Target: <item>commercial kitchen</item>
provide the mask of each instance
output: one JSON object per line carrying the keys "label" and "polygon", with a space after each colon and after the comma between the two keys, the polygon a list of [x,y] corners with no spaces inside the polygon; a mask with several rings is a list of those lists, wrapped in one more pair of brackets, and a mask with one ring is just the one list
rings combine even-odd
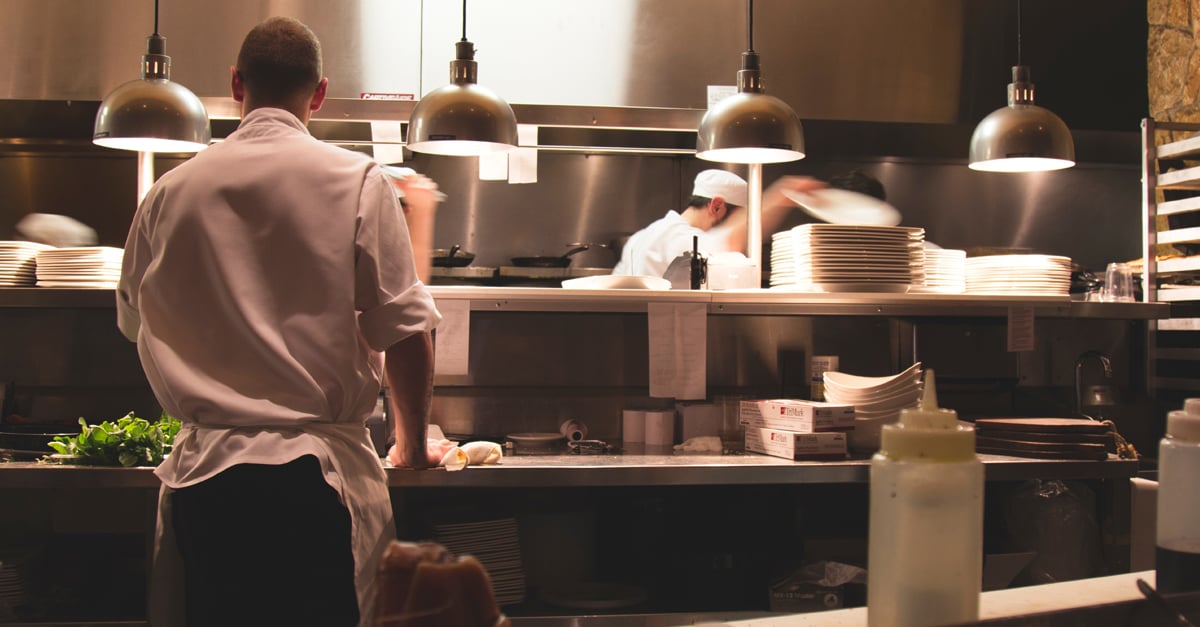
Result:
{"label": "commercial kitchen", "polygon": [[[322,40],[330,98],[308,126],[316,138],[428,175],[446,195],[436,217],[431,290],[452,329],[440,342],[431,421],[450,439],[504,444],[502,462],[455,471],[386,469],[401,538],[461,542],[464,528],[480,534],[461,546],[505,556],[490,569],[500,605],[514,625],[865,624],[869,477],[878,437],[849,433],[849,454],[834,460],[786,459],[728,447],[742,400],[820,398],[815,358],[836,357],[836,372],[885,378],[918,366],[937,373],[938,404],[965,419],[1088,417],[1109,423],[1136,454],[1073,458],[984,452],[983,622],[1048,611],[1081,624],[1135,624],[1146,602],[1134,580],[1154,580],[1154,477],[1167,414],[1200,393],[1189,251],[1190,138],[1200,127],[1188,66],[1197,17],[1177,1],[823,0],[383,1],[7,0],[0,28],[0,240],[20,239],[16,224],[29,214],[64,214],[95,229],[99,246],[122,247],[141,191],[190,154],[129,152],[92,144],[97,111],[114,87],[138,78],[148,34],[165,36],[171,78],[203,102],[215,143],[238,127],[238,107],[229,94],[229,70],[245,31],[271,14],[304,20]],[[0,434],[0,623],[145,625],[158,481],[150,469],[56,465],[37,461],[22,438],[159,410],[132,345],[117,330],[112,288],[0,287]],[[712,166],[738,173],[759,191],[786,174],[828,179],[858,170],[882,182],[888,203],[934,248],[966,251],[967,256],[1040,255],[1070,260],[1070,286],[1054,293],[770,288],[772,232],[748,249],[761,289],[594,289],[570,280],[609,276],[629,235],[687,201],[695,173]],[[422,97],[448,83],[456,42],[470,36],[479,82],[510,104],[519,125],[519,149],[501,159],[434,155],[407,149],[409,121]],[[697,158],[697,133],[709,108],[736,89],[750,43],[760,59],[763,91],[792,107],[802,122],[804,158],[780,163],[716,163]],[[997,173],[969,168],[971,137],[984,116],[1006,106],[1015,64],[1029,67],[1037,104],[1057,114],[1070,130],[1075,166],[1049,172]],[[1131,262],[1138,293],[1132,301],[1108,302],[1097,297],[1108,264]],[[668,416],[670,441],[649,444],[625,433],[629,414]],[[679,448],[694,436],[726,436],[716,451]],[[664,380],[663,366],[693,378],[686,394]],[[779,233],[821,221],[796,208]],[[671,341],[657,332],[673,319]]]}

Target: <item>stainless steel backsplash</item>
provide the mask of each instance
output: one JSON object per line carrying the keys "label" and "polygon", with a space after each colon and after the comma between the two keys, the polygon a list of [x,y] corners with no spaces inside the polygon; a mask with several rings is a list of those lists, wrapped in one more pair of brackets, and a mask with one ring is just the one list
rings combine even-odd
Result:
{"label": "stainless steel backsplash", "polygon": [[[988,112],[1003,105],[1009,66],[1016,62],[1014,3],[1001,0],[759,0],[754,33],[768,92],[789,102],[804,120],[809,158],[764,169],[766,183],[788,173],[826,178],[860,167],[882,180],[905,225],[925,227],[928,240],[948,248],[1013,247],[1068,256],[1091,268],[1141,255],[1140,120],[1145,110],[1145,1],[1025,3],[1024,60],[1032,66],[1040,104],[1056,111],[1073,128],[1080,165],[1048,174],[1000,175],[970,171],[964,164],[971,128]],[[65,213],[96,227],[102,244],[122,246],[136,202],[136,164],[133,155],[91,146],[91,127],[98,101],[117,84],[135,78],[154,15],[150,0],[0,0],[0,239],[11,239],[16,221],[31,212]],[[471,0],[467,33],[479,48],[480,81],[514,103],[704,108],[707,85],[732,85],[746,37],[743,3],[730,0]],[[1003,327],[984,321],[911,323],[897,320],[728,316],[710,325],[710,392],[803,394],[808,356],[839,353],[844,370],[884,375],[914,356],[939,369],[939,391],[966,413],[1037,415],[1066,409],[1073,358],[1086,349],[1113,353],[1123,385],[1139,380],[1138,330],[1121,321],[1042,321],[1043,341],[1033,353],[1014,355],[1004,350]],[[620,407],[645,399],[645,316],[581,314],[474,315],[469,380],[439,380],[434,413],[448,431],[486,434],[553,429],[565,416],[590,420],[602,438],[616,435]],[[694,173],[710,165],[689,156],[542,151],[535,185],[479,181],[476,160],[415,156],[409,165],[432,176],[450,196],[438,213],[435,244],[476,252],[475,265],[501,266],[514,256],[561,254],[571,242],[609,242],[682,205]],[[461,24],[458,3],[414,0],[162,0],[159,29],[174,60],[172,77],[205,98],[227,96],[228,68],[245,31],[268,14],[290,14],[309,23],[323,41],[332,97],[355,100],[365,91],[421,94],[444,83]],[[45,418],[110,418],[155,406],[132,348],[116,330],[111,309],[0,309],[0,381],[15,382],[28,411]],[[611,267],[617,257],[600,247],[575,256],[574,266]],[[178,157],[158,156],[159,172],[181,163]],[[785,227],[809,220],[796,210]]]}

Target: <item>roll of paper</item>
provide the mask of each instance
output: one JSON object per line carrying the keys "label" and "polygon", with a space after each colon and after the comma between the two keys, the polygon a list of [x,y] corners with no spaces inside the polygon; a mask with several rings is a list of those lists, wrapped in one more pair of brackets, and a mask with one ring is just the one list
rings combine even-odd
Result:
{"label": "roll of paper", "polygon": [[646,417],[646,412],[642,410],[627,409],[623,411],[622,422],[622,441],[627,444],[632,443],[645,443]]}
{"label": "roll of paper", "polygon": [[669,447],[674,444],[674,410],[663,410],[661,411],[647,411],[645,419],[645,439],[647,446],[662,446]]}

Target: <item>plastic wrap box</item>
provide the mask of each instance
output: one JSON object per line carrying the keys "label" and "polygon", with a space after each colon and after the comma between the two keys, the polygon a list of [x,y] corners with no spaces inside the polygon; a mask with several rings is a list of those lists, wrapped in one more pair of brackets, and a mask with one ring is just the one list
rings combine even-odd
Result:
{"label": "plastic wrap box", "polygon": [[748,427],[779,429],[802,433],[852,430],[855,425],[855,409],[853,405],[841,404],[795,399],[776,399],[772,400],[741,400],[739,415],[740,423]]}
{"label": "plastic wrap box", "polygon": [[848,456],[847,439],[845,432],[831,432],[801,433],[778,429],[747,427],[745,438],[745,447],[747,451],[796,460],[833,460],[844,459]]}

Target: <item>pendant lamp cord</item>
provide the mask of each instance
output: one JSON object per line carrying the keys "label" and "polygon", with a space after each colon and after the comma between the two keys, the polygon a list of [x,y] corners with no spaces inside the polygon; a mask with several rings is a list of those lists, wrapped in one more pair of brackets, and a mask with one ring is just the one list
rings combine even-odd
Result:
{"label": "pendant lamp cord", "polygon": [[159,4],[158,0],[155,0],[154,7],[154,26],[153,35],[158,36],[159,34],[158,30],[159,16]]}
{"label": "pendant lamp cord", "polygon": [[1022,32],[1021,25],[1022,23],[1021,0],[1017,0],[1017,35],[1018,33],[1017,65],[1022,65]]}
{"label": "pendant lamp cord", "polygon": [[748,52],[754,52],[753,43],[753,0],[747,0],[747,11],[748,15],[747,22],[748,29],[747,30]]}
{"label": "pendant lamp cord", "polygon": [[463,0],[462,17],[462,36],[461,41],[467,41],[467,0]]}

